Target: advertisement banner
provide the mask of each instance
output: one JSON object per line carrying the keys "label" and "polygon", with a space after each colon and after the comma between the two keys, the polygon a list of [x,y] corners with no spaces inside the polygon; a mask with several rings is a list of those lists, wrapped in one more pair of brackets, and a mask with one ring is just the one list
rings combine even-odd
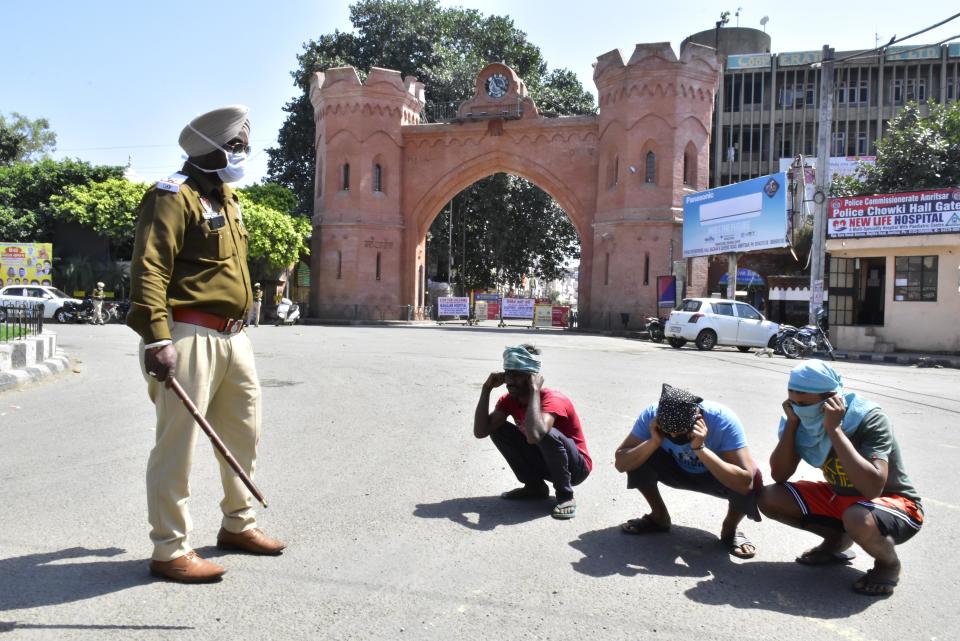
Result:
{"label": "advertisement banner", "polygon": [[552,325],[555,327],[567,327],[569,323],[570,306],[552,306]]}
{"label": "advertisement banner", "polygon": [[52,264],[53,256],[52,243],[0,243],[0,286],[17,285],[52,285]]}
{"label": "advertisement banner", "polygon": [[474,300],[477,301],[495,302],[499,302],[500,298],[500,294],[495,292],[493,293],[478,292],[474,294]]}
{"label": "advertisement banner", "polygon": [[960,233],[960,189],[947,188],[938,190],[851,197],[833,198],[829,200],[827,232],[829,238],[845,238],[955,233]]}
{"label": "advertisement banner", "polygon": [[499,302],[487,302],[487,315],[486,320],[498,320],[500,317],[500,312],[501,306]]}
{"label": "advertisement banner", "polygon": [[535,300],[531,298],[504,298],[502,302],[502,318],[534,319],[534,310]]}
{"label": "advertisement banner", "polygon": [[746,252],[787,246],[787,189],[786,176],[783,172],[693,194],[684,197],[683,244],[683,258],[735,252]]}
{"label": "advertisement banner", "polygon": [[677,303],[676,298],[676,277],[671,275],[657,276],[658,308],[667,307],[673,308]]}
{"label": "advertisement banner", "polygon": [[533,327],[551,327],[553,322],[552,305],[547,304],[543,305],[537,304],[534,309]]}
{"label": "advertisement banner", "polygon": [[477,321],[486,320],[488,319],[488,315],[487,302],[482,300],[474,302],[474,317]]}
{"label": "advertisement banner", "polygon": [[469,317],[469,297],[441,297],[436,300],[438,300],[438,312],[439,316],[460,316]]}

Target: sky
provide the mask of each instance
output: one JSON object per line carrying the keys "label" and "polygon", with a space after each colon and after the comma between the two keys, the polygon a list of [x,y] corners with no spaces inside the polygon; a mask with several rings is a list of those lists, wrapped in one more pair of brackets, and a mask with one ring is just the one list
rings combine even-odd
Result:
{"label": "sky", "polygon": [[[251,108],[253,154],[244,184],[259,182],[267,173],[267,155],[285,118],[283,106],[299,92],[290,78],[304,43],[335,30],[350,31],[349,2],[295,0],[167,1],[97,0],[2,0],[0,35],[0,113],[18,112],[32,118],[47,118],[58,137],[54,158],[79,158],[95,164],[126,165],[129,159],[136,174],[151,182],[179,169],[183,155],[176,143],[180,130],[196,115],[225,104],[242,103]],[[676,52],[686,35],[713,28],[722,11],[731,11],[731,26],[762,28],[760,20],[767,15],[773,53],[818,50],[826,43],[838,50],[865,49],[940,22],[954,13],[949,3],[919,0],[907,4],[885,0],[833,2],[711,2],[699,0],[664,2],[609,0],[478,0],[463,2],[441,1],[444,6],[467,6],[488,14],[510,15],[532,43],[540,47],[550,68],[570,68],[593,94],[592,65],[598,55],[619,47],[628,58],[636,43],[669,41]],[[960,39],[959,19],[904,43],[919,45]]]}

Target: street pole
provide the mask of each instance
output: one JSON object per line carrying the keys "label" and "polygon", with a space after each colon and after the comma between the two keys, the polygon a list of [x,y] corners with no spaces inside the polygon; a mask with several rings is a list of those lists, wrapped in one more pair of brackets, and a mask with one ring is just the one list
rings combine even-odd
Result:
{"label": "street pole", "polygon": [[452,272],[453,258],[452,254],[453,248],[453,201],[452,198],[449,204],[448,219],[448,282],[452,290],[453,282]]}
{"label": "street pole", "polygon": [[734,252],[728,253],[728,275],[727,298],[734,301],[736,297],[737,277],[737,263],[738,255]]}
{"label": "street pole", "polygon": [[830,185],[830,174],[829,161],[831,146],[833,99],[833,73],[834,65],[833,56],[834,50],[825,44],[822,51],[820,87],[820,102],[817,147],[816,190],[814,196],[815,207],[811,251],[811,261],[809,323],[815,325],[817,309],[823,305],[827,204],[827,195]]}

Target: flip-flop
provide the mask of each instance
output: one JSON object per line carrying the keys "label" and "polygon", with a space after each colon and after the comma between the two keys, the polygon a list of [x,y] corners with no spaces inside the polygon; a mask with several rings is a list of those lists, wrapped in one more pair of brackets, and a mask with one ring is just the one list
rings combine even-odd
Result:
{"label": "flip-flop", "polygon": [[525,485],[502,493],[501,498],[508,500],[539,500],[549,497],[549,488],[545,485],[539,487],[537,486]]}
{"label": "flip-flop", "polygon": [[[756,554],[756,546],[744,535],[742,531],[736,530],[732,536],[720,539],[722,544],[726,547],[729,553],[741,559],[748,559],[753,558]],[[743,551],[743,545],[748,545],[754,548],[754,552],[747,552]]]}
{"label": "flip-flop", "polygon": [[576,501],[572,499],[559,503],[554,507],[551,513],[551,516],[556,519],[562,520],[573,519],[576,515]]}
{"label": "flip-flop", "polygon": [[[872,568],[851,585],[853,591],[863,595],[875,597],[886,597],[892,595],[899,581],[899,578],[878,578],[877,573]],[[882,588],[881,590],[871,589],[876,587]]]}
{"label": "flip-flop", "polygon": [[633,535],[639,535],[655,533],[667,533],[670,529],[670,525],[663,525],[656,522],[649,513],[639,518],[631,519],[624,523],[620,526],[623,533]]}
{"label": "flip-flop", "polygon": [[857,555],[851,550],[831,552],[814,548],[796,557],[795,561],[798,563],[811,566],[834,565],[845,565],[850,563]]}

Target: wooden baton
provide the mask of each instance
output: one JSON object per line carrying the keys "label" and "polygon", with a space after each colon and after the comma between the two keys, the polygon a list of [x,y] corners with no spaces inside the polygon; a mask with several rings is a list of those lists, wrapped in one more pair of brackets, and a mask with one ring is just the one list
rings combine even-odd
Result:
{"label": "wooden baton", "polygon": [[214,446],[237,474],[244,484],[265,509],[269,506],[262,493],[242,468],[212,427],[202,414],[186,392],[172,374],[168,374],[170,386],[199,425],[209,438]]}

